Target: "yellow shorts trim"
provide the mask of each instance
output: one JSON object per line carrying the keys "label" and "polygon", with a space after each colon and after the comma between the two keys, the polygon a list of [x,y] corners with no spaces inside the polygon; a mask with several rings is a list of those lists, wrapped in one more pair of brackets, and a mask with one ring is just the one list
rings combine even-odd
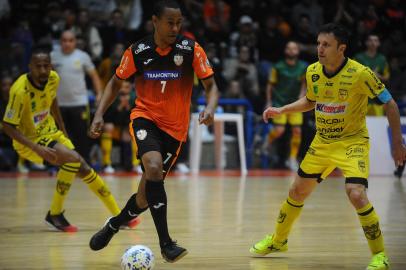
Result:
{"label": "yellow shorts trim", "polygon": [[321,174],[320,178],[325,179],[336,167],[342,170],[343,174],[346,178],[350,177],[363,178],[367,179],[369,175],[369,140],[366,138],[353,138],[334,142],[327,144],[321,142],[317,135],[316,135],[307,152],[299,168],[305,173],[310,175],[317,174]]}
{"label": "yellow shorts trim", "polygon": [[[68,148],[69,149],[73,150],[74,146],[70,140],[70,139],[65,136],[62,131],[58,130],[55,134],[45,135],[38,137],[33,140],[36,144],[40,144],[44,146],[48,146],[52,141],[55,141],[62,144]],[[21,157],[34,163],[41,164],[43,163],[43,159],[33,151],[29,148],[15,141],[13,141],[13,145],[16,151]]]}
{"label": "yellow shorts trim", "polygon": [[276,125],[285,125],[288,123],[293,126],[297,126],[302,125],[303,121],[303,114],[301,113],[291,113],[289,114],[283,114],[273,118],[273,123]]}

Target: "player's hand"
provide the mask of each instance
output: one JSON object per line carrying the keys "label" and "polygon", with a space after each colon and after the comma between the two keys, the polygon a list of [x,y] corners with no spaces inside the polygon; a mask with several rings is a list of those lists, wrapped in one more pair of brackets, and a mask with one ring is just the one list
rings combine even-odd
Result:
{"label": "player's hand", "polygon": [[268,119],[270,118],[274,118],[274,117],[279,115],[283,112],[281,112],[281,108],[272,107],[268,107],[263,113],[263,119],[265,123],[268,123]]}
{"label": "player's hand", "polygon": [[57,153],[55,149],[37,144],[33,149],[33,151],[39,155],[42,158],[52,164],[56,164],[57,162]]}
{"label": "player's hand", "polygon": [[404,164],[406,160],[406,148],[405,144],[401,143],[403,144],[397,145],[393,145],[393,158],[396,166],[400,166]]}
{"label": "player's hand", "polygon": [[89,129],[88,136],[94,139],[99,137],[102,133],[104,122],[103,117],[95,115],[95,116]]}
{"label": "player's hand", "polygon": [[200,111],[199,118],[199,124],[211,125],[213,123],[214,119],[214,111],[211,109],[206,107],[201,113]]}

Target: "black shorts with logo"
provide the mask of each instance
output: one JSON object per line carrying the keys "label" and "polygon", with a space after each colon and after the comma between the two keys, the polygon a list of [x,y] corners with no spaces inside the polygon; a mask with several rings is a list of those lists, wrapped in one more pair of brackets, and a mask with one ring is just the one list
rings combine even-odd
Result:
{"label": "black shorts with logo", "polygon": [[144,172],[144,167],[142,163],[142,156],[146,153],[152,151],[156,151],[161,153],[162,157],[164,178],[169,171],[176,160],[183,144],[182,142],[177,140],[162,130],[158,128],[156,124],[152,121],[145,118],[140,117],[132,120],[132,127],[135,140],[138,148],[137,155],[141,161],[141,165]]}

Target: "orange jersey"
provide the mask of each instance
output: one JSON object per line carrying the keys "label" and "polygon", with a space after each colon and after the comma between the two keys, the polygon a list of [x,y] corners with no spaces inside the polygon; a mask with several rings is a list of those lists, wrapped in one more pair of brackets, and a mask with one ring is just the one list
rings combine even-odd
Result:
{"label": "orange jersey", "polygon": [[183,36],[179,36],[174,44],[165,50],[158,48],[155,43],[152,35],[128,47],[123,56],[120,65],[116,70],[116,76],[120,79],[127,79],[134,75],[135,79],[135,87],[137,95],[135,102],[135,108],[133,108],[130,116],[131,120],[140,117],[146,118],[152,121],[161,129],[179,141],[185,141],[187,137],[187,132],[189,123],[191,98],[194,74],[195,72],[199,79],[205,79],[212,76],[213,72],[203,48],[196,42]]}

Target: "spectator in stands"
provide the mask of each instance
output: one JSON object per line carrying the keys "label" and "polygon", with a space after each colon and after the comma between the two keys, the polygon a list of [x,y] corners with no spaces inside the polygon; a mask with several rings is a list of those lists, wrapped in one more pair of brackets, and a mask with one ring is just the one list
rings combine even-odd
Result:
{"label": "spectator in stands", "polygon": [[222,41],[224,37],[228,35],[230,26],[229,22],[231,10],[229,5],[225,1],[221,0],[205,0],[203,7],[204,20],[208,36],[211,41],[218,43]]}
{"label": "spectator in stands", "polygon": [[256,27],[251,17],[245,15],[240,18],[239,23],[239,27],[238,31],[231,33],[230,38],[230,57],[238,57],[239,48],[243,46],[249,48],[250,54],[250,58],[256,61],[258,59],[257,44],[257,40]]}
{"label": "spectator in stands", "polygon": [[388,82],[387,87],[389,89],[391,89],[391,93],[393,97],[398,103],[402,103],[403,106],[398,106],[400,107],[400,111],[402,115],[406,115],[406,79],[405,81],[406,75],[406,69],[401,69],[398,58],[395,57],[390,60],[390,67],[391,75]]}
{"label": "spectator in stands", "polygon": [[291,18],[293,25],[299,26],[302,22],[302,17],[305,16],[309,19],[309,30],[311,34],[315,35],[319,28],[323,23],[324,18],[323,17],[323,10],[316,0],[304,0],[294,5],[291,15],[293,17]]}
{"label": "spectator in stands", "polygon": [[108,21],[110,17],[110,15],[116,8],[117,10],[117,5],[115,0],[81,0],[77,2],[81,3],[80,4],[80,8],[85,8],[89,11],[91,15],[91,19],[99,22],[104,23]]}
{"label": "spectator in stands", "polygon": [[12,141],[8,135],[3,131],[2,123],[4,114],[8,101],[10,88],[13,82],[12,78],[8,76],[3,76],[0,81],[0,122],[0,171],[10,171],[15,169],[16,165],[17,155],[12,145]]}
{"label": "spectator in stands", "polygon": [[260,91],[258,81],[258,75],[256,66],[250,57],[250,49],[246,46],[241,46],[239,50],[239,54],[237,59],[233,58],[230,58],[225,61],[223,76],[229,81],[233,79],[238,80],[241,90],[241,97],[247,98],[253,105],[258,111],[256,112],[260,113],[264,105],[262,96],[260,98]]}
{"label": "spectator in stands", "polygon": [[61,47],[54,50],[51,54],[52,65],[61,77],[57,97],[63,119],[69,136],[77,150],[86,161],[89,161],[90,143],[87,136],[86,137],[90,117],[89,112],[89,98],[85,80],[86,74],[90,77],[97,101],[100,99],[102,92],[101,82],[94,65],[91,60],[89,55],[85,52],[76,48],[76,38],[74,32],[67,30],[61,34]]}
{"label": "spectator in stands", "polygon": [[125,48],[129,46],[131,42],[131,33],[126,27],[122,11],[116,8],[110,15],[110,19],[108,24],[100,29],[101,34],[103,42],[104,52],[104,56],[108,56],[112,49],[115,44],[120,43],[124,44]]}
{"label": "spectator in stands", "polygon": [[267,83],[269,71],[270,71],[272,64],[277,62],[283,53],[285,45],[287,41],[285,37],[281,33],[278,27],[279,20],[276,14],[271,13],[265,17],[263,24],[258,35],[258,41],[259,63],[259,78],[261,86],[265,87]]}
{"label": "spectator in stands", "polygon": [[[380,45],[380,41],[379,37],[375,34],[369,34],[365,42],[366,50],[355,55],[355,60],[364,65],[370,68],[383,83],[386,83],[390,77],[389,66],[385,56],[378,52]],[[374,116],[383,116],[384,114],[383,105],[374,103],[373,100],[369,100],[368,110],[367,114]]]}
{"label": "spectator in stands", "polygon": [[88,10],[83,8],[79,11],[78,16],[76,23],[71,30],[75,33],[76,36],[80,36],[84,39],[85,43],[85,51],[90,54],[92,61],[96,62],[101,60],[101,56],[103,51],[103,46],[101,38],[98,29],[91,23]]}
{"label": "spectator in stands", "polygon": [[[304,61],[299,60],[299,54],[300,52],[298,44],[295,42],[291,41],[286,44],[285,51],[285,58],[273,65],[269,78],[266,93],[267,102],[266,107],[276,106],[277,108],[293,102],[304,96],[306,91],[305,76],[307,65]],[[303,117],[302,113],[290,113],[292,114],[283,115],[273,118],[273,127],[264,143],[265,148],[269,148],[275,140],[281,137],[285,132],[287,123],[291,126],[292,133],[290,141],[290,155],[288,161],[288,166],[292,171],[296,171],[298,168],[297,156],[301,141],[301,127],[303,123]]]}
{"label": "spectator in stands", "polygon": [[313,43],[316,38],[311,29],[310,17],[306,14],[302,14],[299,18],[299,22],[300,23],[296,24],[295,31],[293,36],[293,40],[294,40],[298,43],[300,50],[302,59],[309,63],[316,61],[317,57],[317,46]]}

